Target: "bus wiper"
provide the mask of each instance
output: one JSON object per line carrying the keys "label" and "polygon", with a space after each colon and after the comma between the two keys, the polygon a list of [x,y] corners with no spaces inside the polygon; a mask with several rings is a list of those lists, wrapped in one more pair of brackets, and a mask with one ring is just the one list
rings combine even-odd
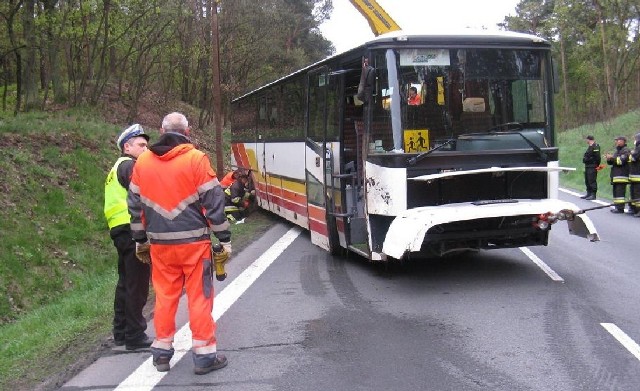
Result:
{"label": "bus wiper", "polygon": [[456,141],[455,137],[454,139],[449,139],[444,142],[441,144],[429,150],[418,155],[408,159],[407,162],[410,165],[414,165],[421,160],[431,153],[444,147]]}
{"label": "bus wiper", "polygon": [[[528,145],[535,151],[543,162],[548,162],[548,156],[542,149],[523,134],[522,134],[520,130],[513,131],[509,130],[505,131],[494,131],[499,127],[504,125],[499,125],[493,128],[487,133],[472,133],[458,136],[460,137],[469,136],[481,136],[485,135],[493,136],[509,134],[516,134],[523,138]],[[517,123],[507,123],[506,126],[513,125],[522,125]]]}
{"label": "bus wiper", "polygon": [[527,143],[538,155],[543,162],[548,162],[548,156],[542,149],[523,134],[521,132],[517,131],[512,133],[516,133],[522,137]]}

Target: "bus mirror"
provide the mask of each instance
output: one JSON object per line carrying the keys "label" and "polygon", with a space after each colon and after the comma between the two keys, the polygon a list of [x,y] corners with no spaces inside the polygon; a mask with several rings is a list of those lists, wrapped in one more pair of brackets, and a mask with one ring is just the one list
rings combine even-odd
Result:
{"label": "bus mirror", "polygon": [[368,100],[371,95],[375,77],[375,69],[368,65],[362,69],[358,91],[356,97],[361,101],[368,104]]}

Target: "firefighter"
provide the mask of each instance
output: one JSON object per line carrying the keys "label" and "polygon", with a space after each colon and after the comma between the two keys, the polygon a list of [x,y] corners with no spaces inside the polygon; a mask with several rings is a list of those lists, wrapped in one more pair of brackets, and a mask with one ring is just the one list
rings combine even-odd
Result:
{"label": "firefighter", "polygon": [[584,175],[586,190],[586,195],[580,197],[587,200],[595,200],[597,191],[597,167],[600,165],[601,161],[600,147],[592,135],[588,135],[586,139],[588,146],[583,157],[583,161],[585,168]]}
{"label": "firefighter", "polygon": [[108,174],[105,183],[104,198],[105,196],[104,212],[110,232],[110,236],[118,253],[118,280],[116,285],[114,303],[113,334],[115,346],[125,345],[126,350],[132,350],[149,347],[153,341],[144,333],[148,325],[142,311],[146,303],[149,291],[150,265],[139,262],[135,255],[135,247],[130,228],[130,217],[127,206],[127,193],[135,160],[146,150],[149,137],[139,124],[134,124],[123,131],[117,139],[116,144],[121,154]]}
{"label": "firefighter", "polygon": [[629,158],[629,175],[630,187],[631,209],[634,213],[634,217],[640,217],[640,132],[634,136],[635,141],[633,150],[631,150]]}
{"label": "firefighter", "polygon": [[616,150],[612,153],[607,153],[605,156],[607,164],[611,166],[610,178],[613,189],[613,196],[614,208],[610,210],[613,213],[624,213],[624,208],[626,201],[626,189],[629,182],[629,167],[628,162],[630,151],[626,144],[626,136],[619,136],[614,139]]}
{"label": "firefighter", "polygon": [[[160,139],[139,157],[134,168],[128,197],[132,233],[136,243],[136,255],[142,259],[152,257],[152,282],[156,296],[154,322],[156,337],[151,346],[154,367],[162,373],[170,369],[170,360],[174,352],[173,341],[176,330],[175,317],[180,297],[184,287],[188,299],[189,323],[192,334],[192,355],[195,374],[204,374],[227,366],[227,358],[217,352],[216,325],[212,315],[214,297],[212,277],[213,263],[225,263],[231,251],[231,235],[224,211],[225,196],[206,154],[196,149],[189,138],[190,130],[187,119],[183,114],[175,112],[169,114],[163,119]],[[224,250],[213,255],[211,251],[211,232],[223,246]]]}
{"label": "firefighter", "polygon": [[244,222],[244,211],[248,205],[251,194],[248,188],[249,180],[248,174],[240,173],[232,184],[224,190],[226,202],[225,203],[225,213],[229,221],[234,223],[239,224]]}

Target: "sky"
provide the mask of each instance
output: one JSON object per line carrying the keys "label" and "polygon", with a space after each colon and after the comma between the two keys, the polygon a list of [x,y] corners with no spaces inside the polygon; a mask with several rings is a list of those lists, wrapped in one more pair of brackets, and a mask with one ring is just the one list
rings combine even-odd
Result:
{"label": "sky", "polygon": [[[496,24],[502,22],[505,16],[515,15],[515,8],[520,0],[493,0],[489,1],[475,0],[377,0],[378,4],[394,19],[401,28],[418,24],[425,24],[432,28],[465,28],[463,27],[497,29]],[[333,42],[337,53],[347,50],[375,37],[374,36],[366,20],[348,0],[333,0],[334,9],[329,21],[324,22],[320,28],[324,36]]]}

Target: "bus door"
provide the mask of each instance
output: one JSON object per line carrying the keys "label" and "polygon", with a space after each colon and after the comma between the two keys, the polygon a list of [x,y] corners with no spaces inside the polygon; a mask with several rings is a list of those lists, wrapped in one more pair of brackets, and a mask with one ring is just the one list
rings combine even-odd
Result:
{"label": "bus door", "polygon": [[337,142],[337,83],[329,78],[327,66],[312,71],[308,75],[308,99],[306,143],[305,149],[308,222],[312,243],[333,252],[340,248],[335,219],[331,214],[337,199],[341,199],[340,195],[335,190],[334,184],[339,184],[339,180],[334,180],[333,176],[338,163],[336,159],[339,155],[339,146]]}
{"label": "bus door", "polygon": [[359,85],[361,78],[362,60],[358,58],[350,62],[343,64],[342,68],[346,70],[342,75],[342,88],[341,92],[342,108],[340,112],[340,133],[341,151],[339,171],[334,177],[341,181],[342,203],[341,207],[335,210],[333,215],[337,220],[340,236],[341,245],[365,256],[369,257],[368,236],[368,227],[364,211],[365,202],[363,181],[364,159],[364,150],[367,146],[365,135],[365,103],[358,98]]}

